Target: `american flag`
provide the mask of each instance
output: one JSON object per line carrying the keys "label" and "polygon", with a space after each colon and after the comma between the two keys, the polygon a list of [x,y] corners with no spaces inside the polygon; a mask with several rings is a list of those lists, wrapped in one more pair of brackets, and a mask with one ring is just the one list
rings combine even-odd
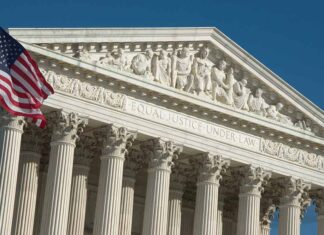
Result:
{"label": "american flag", "polygon": [[23,116],[27,117],[35,123],[38,127],[44,128],[46,124],[46,120],[40,109],[43,102],[49,95],[54,93],[53,89],[46,81],[39,69],[36,63],[22,45],[12,37],[4,30],[0,26],[0,104],[7,112],[15,116]]}

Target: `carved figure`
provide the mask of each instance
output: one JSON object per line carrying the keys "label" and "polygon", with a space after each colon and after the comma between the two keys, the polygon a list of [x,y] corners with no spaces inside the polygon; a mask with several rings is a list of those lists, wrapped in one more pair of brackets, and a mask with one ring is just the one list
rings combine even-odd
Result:
{"label": "carved figure", "polygon": [[233,93],[234,107],[238,109],[247,110],[249,110],[248,101],[248,100],[250,93],[250,89],[246,88],[247,82],[247,80],[245,79],[240,80],[242,81],[236,81],[233,86]]}
{"label": "carved figure", "polygon": [[87,48],[83,48],[79,50],[75,53],[74,57],[84,61],[91,62],[92,62],[92,59],[90,53],[85,49]]}
{"label": "carved figure", "polygon": [[126,70],[125,69],[127,65],[127,60],[124,54],[124,50],[122,48],[118,48],[118,50],[113,53],[113,56],[112,65],[118,69],[122,70]]}
{"label": "carved figure", "polygon": [[190,92],[191,88],[192,85],[194,85],[194,90],[198,96],[199,95],[203,93],[201,92],[205,92],[205,94],[209,94],[211,89],[211,84],[210,67],[209,63],[207,59],[207,58],[209,54],[209,49],[204,47],[202,47],[196,55],[193,62],[192,74],[194,78],[194,83],[195,84],[190,84],[188,91]]}
{"label": "carved figure", "polygon": [[298,121],[293,125],[299,128],[304,130],[311,131],[311,128],[308,126],[306,121],[304,120],[300,120]]}
{"label": "carved figure", "polygon": [[152,73],[154,77],[154,80],[161,83],[161,84],[168,85],[168,87],[171,83],[171,77],[170,79],[171,72],[171,60],[168,55],[168,52],[164,50],[161,50],[159,54],[160,55],[154,55],[152,61]]}
{"label": "carved figure", "polygon": [[105,56],[106,57],[101,57],[98,62],[98,64],[105,66],[113,65],[114,61],[114,57],[112,56],[111,52],[107,52]]}
{"label": "carved figure", "polygon": [[267,109],[267,117],[278,121],[285,124],[292,124],[291,118],[285,115],[280,113],[283,107],[283,104],[279,102],[275,105],[270,105]]}
{"label": "carved figure", "polygon": [[260,88],[257,88],[255,92],[255,93],[254,97],[253,94],[250,94],[248,101],[249,110],[252,112],[262,116],[266,116],[267,112],[267,110],[266,110],[269,106],[266,102],[262,96],[263,92],[264,91]]}
{"label": "carved figure", "polygon": [[180,51],[175,51],[172,57],[172,73],[171,78],[172,76],[172,82],[171,86],[176,88],[180,90],[187,90],[188,86],[189,86],[193,79],[191,73],[192,63],[193,57],[189,55],[189,50],[187,47],[183,47]]}
{"label": "carved figure", "polygon": [[151,75],[151,64],[154,53],[151,49],[147,49],[145,53],[146,54],[140,53],[138,54],[134,57],[133,58],[131,62],[131,68],[136,75]]}

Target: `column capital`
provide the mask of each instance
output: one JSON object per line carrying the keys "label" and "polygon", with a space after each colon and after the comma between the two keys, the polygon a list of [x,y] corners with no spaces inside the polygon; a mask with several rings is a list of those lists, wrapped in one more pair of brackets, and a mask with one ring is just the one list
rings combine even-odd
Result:
{"label": "column capital", "polygon": [[112,124],[110,124],[94,132],[94,134],[98,142],[102,147],[102,158],[109,157],[120,157],[124,159],[125,154],[128,152],[134,141],[137,136],[137,132],[129,131],[127,128],[123,127],[118,127]]}
{"label": "column capital", "polygon": [[49,114],[49,127],[51,127],[53,131],[51,139],[52,142],[64,142],[70,144],[74,144],[79,140],[79,136],[83,131],[83,130],[88,123],[88,121],[86,118],[82,117],[77,113],[73,112],[68,112],[63,110],[59,110]]}
{"label": "column capital", "polygon": [[308,191],[310,190],[311,186],[310,184],[305,182],[301,179],[297,179],[292,177],[285,177],[287,178],[280,179],[281,191],[282,196],[280,200],[281,205],[289,205],[294,206],[301,207],[303,202],[308,196]]}
{"label": "column capital", "polygon": [[177,191],[182,192],[185,185],[186,180],[188,175],[190,175],[188,171],[189,170],[187,166],[184,165],[184,164],[177,160],[174,161],[174,166],[172,167],[172,171],[170,179],[170,190],[173,191]]}
{"label": "column capital", "polygon": [[220,155],[216,155],[209,153],[204,153],[197,155],[198,159],[198,183],[206,182],[219,184],[219,182],[222,178],[221,174],[225,172],[230,165],[230,160],[226,159],[222,159],[224,158]]}
{"label": "column capital", "polygon": [[264,190],[263,184],[267,184],[267,183],[271,177],[271,172],[264,169],[260,167],[257,167],[252,165],[248,165],[246,166],[240,167],[238,172],[237,172],[241,178],[240,194],[251,194],[260,195]]}
{"label": "column capital", "polygon": [[142,151],[133,148],[125,154],[124,171],[124,177],[127,177],[134,178],[139,170],[145,165],[145,162]]}
{"label": "column capital", "polygon": [[1,128],[10,128],[15,129],[22,132],[26,124],[24,117],[20,116],[14,116],[10,114],[5,110],[2,108],[0,108],[0,124]]}
{"label": "column capital", "polygon": [[89,136],[85,136],[83,135],[77,143],[75,151],[74,164],[84,166],[89,167],[89,165],[93,159],[94,157],[94,148],[95,142],[94,138],[93,138]]}
{"label": "column capital", "polygon": [[146,156],[148,157],[149,163],[149,168],[161,169],[170,171],[172,166],[173,166],[173,159],[177,159],[179,154],[183,150],[181,146],[177,145],[173,142],[168,140],[164,140],[160,138],[154,138],[156,139],[152,139],[145,141],[141,144],[141,148]]}
{"label": "column capital", "polygon": [[260,212],[261,217],[260,222],[262,226],[268,226],[270,227],[271,222],[274,217],[274,214],[277,208],[276,208],[275,204],[274,204],[272,199],[268,198],[263,198],[263,200],[261,202],[261,214]]}
{"label": "column capital", "polygon": [[22,136],[22,140],[21,151],[26,151],[30,152],[41,153],[42,147],[42,145],[46,136],[44,131],[37,127],[32,126],[28,126],[24,131],[24,132]]}

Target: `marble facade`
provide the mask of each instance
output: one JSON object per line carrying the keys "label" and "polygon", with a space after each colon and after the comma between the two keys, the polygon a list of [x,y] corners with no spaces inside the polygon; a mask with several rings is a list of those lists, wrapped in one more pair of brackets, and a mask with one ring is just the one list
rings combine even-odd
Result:
{"label": "marble facade", "polygon": [[55,89],[55,94],[46,101],[43,108],[48,120],[48,126],[43,130],[38,130],[21,117],[11,117],[1,109],[0,150],[0,234],[28,235],[269,235],[274,212],[279,211],[279,235],[299,235],[301,222],[309,204],[315,203],[318,215],[318,235],[324,234],[324,116],[322,111],[219,31],[213,28],[168,28],[140,29],[9,29],[10,34],[22,42],[37,61],[46,79]]}

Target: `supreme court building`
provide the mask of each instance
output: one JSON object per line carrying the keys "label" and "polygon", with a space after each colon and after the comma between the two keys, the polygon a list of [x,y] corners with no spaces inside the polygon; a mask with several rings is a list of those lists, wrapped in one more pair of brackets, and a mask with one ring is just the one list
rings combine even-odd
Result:
{"label": "supreme court building", "polygon": [[318,216],[318,235],[324,235],[324,112],[218,30],[214,28],[92,28],[68,29],[9,29],[9,33],[23,44],[37,62],[47,81],[54,87],[55,93],[44,103],[42,110],[46,115],[48,123],[46,129],[39,129],[19,117],[11,117],[1,110],[0,151],[0,235],[269,235],[271,222],[275,211],[279,210],[279,235],[299,235],[303,215],[310,204],[315,203]]}

